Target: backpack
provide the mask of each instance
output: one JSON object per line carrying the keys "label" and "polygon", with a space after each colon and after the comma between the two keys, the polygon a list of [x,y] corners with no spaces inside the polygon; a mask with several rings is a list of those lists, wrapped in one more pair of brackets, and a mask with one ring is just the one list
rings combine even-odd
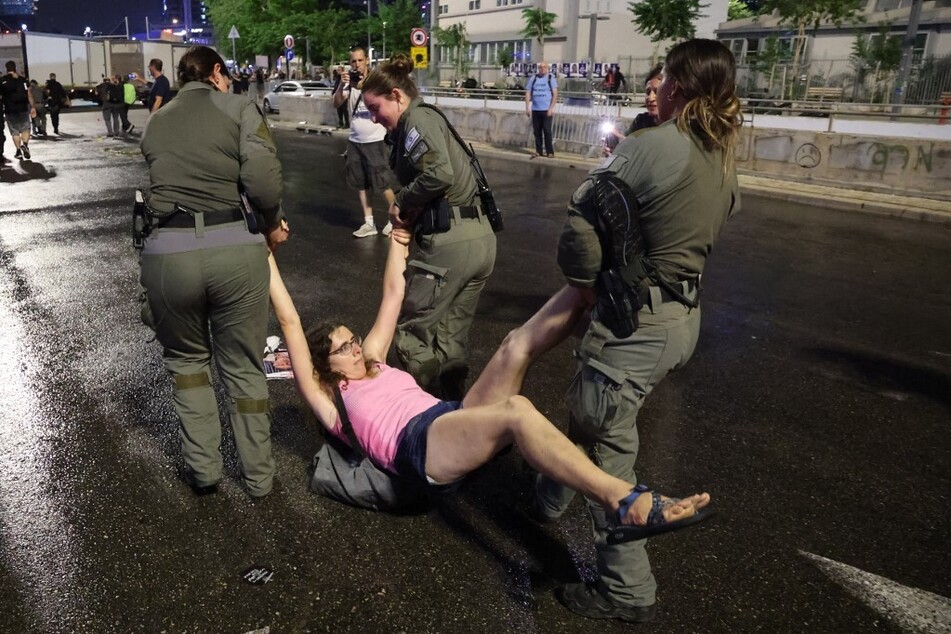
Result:
{"label": "backpack", "polygon": [[[29,99],[26,84],[26,80],[22,77],[13,78],[8,76],[3,79],[4,88],[3,92],[6,99],[7,104],[11,107],[11,111],[20,111],[15,107],[29,104]],[[12,89],[6,87],[11,85]]]}
{"label": "backpack", "polygon": [[122,86],[110,83],[106,85],[106,90],[108,97],[108,102],[114,104],[124,104],[124,90]]}

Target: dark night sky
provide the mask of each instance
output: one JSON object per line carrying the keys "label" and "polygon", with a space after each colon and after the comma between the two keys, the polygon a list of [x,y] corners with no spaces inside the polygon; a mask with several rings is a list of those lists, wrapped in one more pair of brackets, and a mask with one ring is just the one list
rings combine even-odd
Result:
{"label": "dark night sky", "polygon": [[125,34],[123,18],[128,15],[130,33],[143,33],[145,29],[145,17],[157,24],[161,17],[162,0],[38,0],[38,8],[33,29],[40,32],[61,32],[67,34],[81,34],[87,25],[94,30],[113,35]]}

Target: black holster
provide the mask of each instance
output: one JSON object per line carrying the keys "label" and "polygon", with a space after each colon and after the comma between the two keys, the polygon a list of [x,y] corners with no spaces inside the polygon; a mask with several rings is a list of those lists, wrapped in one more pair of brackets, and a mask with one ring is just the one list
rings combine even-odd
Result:
{"label": "black holster", "polygon": [[448,232],[451,227],[451,220],[452,212],[451,207],[445,197],[440,197],[429,202],[423,210],[418,218],[419,228],[419,234],[426,235]]}
{"label": "black holster", "polygon": [[495,233],[502,231],[504,227],[503,216],[495,201],[493,193],[487,186],[484,187],[480,186],[478,192],[483,212]]}
{"label": "black holster", "polygon": [[145,239],[149,236],[153,228],[152,217],[145,202],[143,192],[136,189],[132,214],[132,229],[133,247],[141,250],[144,246]]}
{"label": "black holster", "polygon": [[638,329],[638,312],[642,306],[638,293],[625,282],[621,274],[615,269],[599,272],[598,285],[598,316],[600,320],[612,333],[616,337],[622,339],[628,337]]}

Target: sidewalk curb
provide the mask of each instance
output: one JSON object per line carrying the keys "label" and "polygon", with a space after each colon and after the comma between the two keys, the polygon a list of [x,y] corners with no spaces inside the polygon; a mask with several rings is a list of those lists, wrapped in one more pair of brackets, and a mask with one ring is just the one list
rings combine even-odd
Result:
{"label": "sidewalk curb", "polygon": [[[746,194],[806,205],[820,204],[825,208],[840,211],[864,213],[943,225],[951,225],[951,202],[932,199],[874,193],[758,176],[740,173],[738,177],[741,191]],[[529,150],[522,148],[499,147],[479,142],[472,142],[478,154],[511,160],[523,160],[539,166],[555,166],[588,171],[600,162],[601,158],[589,158],[578,155],[557,155],[551,158],[541,157],[533,158]],[[270,123],[273,127],[329,136],[347,136],[349,131],[331,127],[279,121]]]}

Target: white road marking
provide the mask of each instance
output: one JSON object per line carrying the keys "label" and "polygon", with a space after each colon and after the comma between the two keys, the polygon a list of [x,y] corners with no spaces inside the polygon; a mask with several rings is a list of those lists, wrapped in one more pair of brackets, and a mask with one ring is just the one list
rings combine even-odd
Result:
{"label": "white road marking", "polygon": [[945,634],[951,631],[951,599],[923,590],[904,586],[888,579],[824,557],[803,551],[798,551],[805,557],[815,563],[817,567],[831,579],[844,587],[846,591],[865,603],[883,617],[909,632],[928,634]]}

